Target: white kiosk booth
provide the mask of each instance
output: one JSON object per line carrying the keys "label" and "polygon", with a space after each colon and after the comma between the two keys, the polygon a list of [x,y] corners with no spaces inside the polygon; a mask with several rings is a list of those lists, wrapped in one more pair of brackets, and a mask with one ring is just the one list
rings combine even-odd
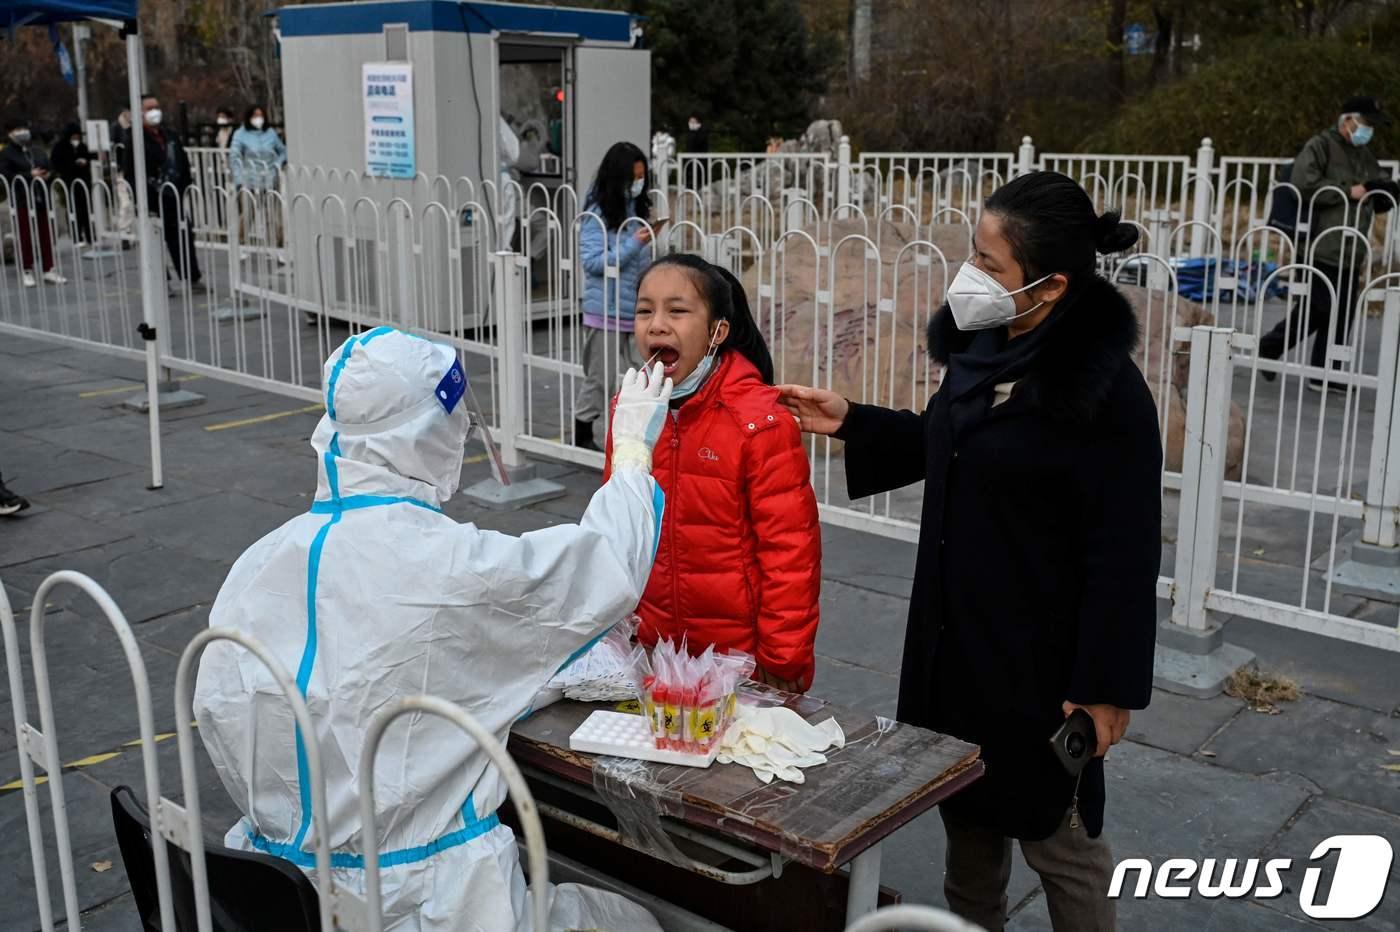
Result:
{"label": "white kiosk booth", "polygon": [[[299,303],[308,310],[324,308],[335,317],[384,320],[450,332],[486,324],[486,255],[505,246],[521,247],[520,227],[531,208],[546,202],[560,212],[567,244],[575,198],[555,192],[567,184],[582,198],[607,148],[622,139],[647,150],[650,133],[650,52],[640,48],[640,22],[628,13],[546,6],[449,0],[389,0],[285,7],[277,11],[289,156],[285,207]],[[521,144],[515,166],[501,164],[501,122],[507,123]],[[519,183],[527,201],[502,193],[503,168]]]}

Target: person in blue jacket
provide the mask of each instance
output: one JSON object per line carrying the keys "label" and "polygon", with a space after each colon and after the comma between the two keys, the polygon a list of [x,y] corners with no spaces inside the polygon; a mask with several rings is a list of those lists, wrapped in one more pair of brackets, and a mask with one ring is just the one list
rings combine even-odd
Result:
{"label": "person in blue jacket", "polygon": [[280,245],[281,214],[280,205],[276,205],[266,194],[276,189],[278,173],[287,160],[286,146],[276,131],[267,125],[266,111],[261,105],[253,104],[246,112],[244,122],[233,134],[228,150],[229,168],[235,188],[239,191],[240,239],[246,241],[249,233],[253,200],[244,195],[244,191],[251,192],[258,205],[258,212],[266,216],[266,228],[255,230],[260,239],[274,240]]}
{"label": "person in blue jacket", "polygon": [[[595,436],[595,426],[606,413],[608,400],[624,372],[641,364],[632,334],[638,280],[652,260],[651,202],[648,190],[649,162],[640,147],[628,142],[616,142],[606,153],[584,203],[584,214],[579,218],[578,255],[584,272],[582,365],[585,377],[575,396],[575,445],[600,451],[607,430]],[[609,270],[615,270],[616,278],[610,278]]]}

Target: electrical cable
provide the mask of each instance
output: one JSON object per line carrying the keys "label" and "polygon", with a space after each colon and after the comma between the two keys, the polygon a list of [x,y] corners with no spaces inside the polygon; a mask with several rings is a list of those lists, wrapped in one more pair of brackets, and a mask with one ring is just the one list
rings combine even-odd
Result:
{"label": "electrical cable", "polygon": [[[467,45],[467,55],[471,89],[477,122],[477,143],[478,169],[480,180],[484,185],[486,178],[483,139],[487,129],[483,120],[474,64],[472,46],[472,33],[467,22],[467,3],[463,0],[459,0],[458,7]],[[489,229],[495,230],[496,222],[494,208],[490,198],[482,197],[482,201],[488,214]],[[478,11],[472,10],[473,14],[480,18],[488,27],[494,28],[488,19]],[[493,180],[493,189],[497,189],[497,198],[501,197],[504,193],[498,190],[499,178]]]}

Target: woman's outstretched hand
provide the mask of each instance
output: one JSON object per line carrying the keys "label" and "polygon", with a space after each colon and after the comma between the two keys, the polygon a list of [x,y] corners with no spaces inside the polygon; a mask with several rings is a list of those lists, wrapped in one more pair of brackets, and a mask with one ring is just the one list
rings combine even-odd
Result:
{"label": "woman's outstretched hand", "polygon": [[777,386],[780,393],[779,400],[798,420],[800,428],[805,432],[822,435],[831,435],[840,429],[850,409],[850,404],[843,396],[828,390],[788,384]]}

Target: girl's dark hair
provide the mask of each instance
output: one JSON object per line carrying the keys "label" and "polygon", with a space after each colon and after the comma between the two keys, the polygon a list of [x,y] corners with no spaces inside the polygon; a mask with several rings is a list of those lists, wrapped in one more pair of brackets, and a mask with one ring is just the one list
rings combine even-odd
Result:
{"label": "girl's dark hair", "polygon": [[724,320],[730,323],[729,334],[719,348],[735,350],[749,360],[756,368],[765,384],[774,385],[774,366],[770,352],[751,311],[744,287],[737,277],[727,270],[693,254],[677,253],[662,256],[644,271],[638,282],[638,288],[648,275],[657,268],[673,266],[683,269],[691,278],[714,320]]}
{"label": "girl's dark hair", "polygon": [[[617,230],[629,218],[630,189],[634,179],[634,165],[640,161],[646,168],[645,178],[647,190],[652,187],[648,158],[636,145],[624,141],[615,143],[604,156],[588,194],[587,201],[597,207],[608,230]],[[635,202],[636,217],[649,222],[651,207],[650,194],[646,190]]]}
{"label": "girl's dark hair", "polygon": [[1047,275],[1061,273],[1069,276],[1071,289],[1094,275],[1096,253],[1108,254],[1126,250],[1138,240],[1138,229],[1131,224],[1121,223],[1119,212],[1111,211],[1098,215],[1089,196],[1081,186],[1069,177],[1057,172],[1039,171],[1021,175],[996,190],[986,202],[986,209],[996,213],[1001,221],[1002,231],[1028,283]]}
{"label": "girl's dark hair", "polygon": [[254,103],[246,109],[243,122],[245,127],[252,130],[251,120],[255,112],[261,111],[264,115],[265,123],[264,128],[266,128],[266,110],[262,105]]}

